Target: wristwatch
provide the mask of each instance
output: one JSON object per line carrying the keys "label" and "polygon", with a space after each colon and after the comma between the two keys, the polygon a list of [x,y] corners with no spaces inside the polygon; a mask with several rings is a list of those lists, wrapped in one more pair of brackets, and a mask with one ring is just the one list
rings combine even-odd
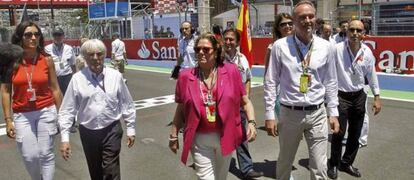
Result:
{"label": "wristwatch", "polygon": [[249,120],[246,122],[253,124],[254,126],[255,128],[256,126],[256,121],[254,120]]}

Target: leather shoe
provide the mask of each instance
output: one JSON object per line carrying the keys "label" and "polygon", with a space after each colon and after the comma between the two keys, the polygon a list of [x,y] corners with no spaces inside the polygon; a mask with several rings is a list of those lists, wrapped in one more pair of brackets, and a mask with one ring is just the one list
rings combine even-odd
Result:
{"label": "leather shoe", "polygon": [[345,172],[352,176],[357,177],[361,177],[361,174],[358,169],[354,167],[351,165],[347,166],[341,165],[338,168],[338,170]]}
{"label": "leather shoe", "polygon": [[246,179],[252,179],[260,177],[264,175],[264,173],[262,172],[260,172],[253,170],[249,171],[244,177]]}
{"label": "leather shoe", "polygon": [[338,175],[338,171],[337,166],[331,166],[333,167],[329,167],[327,173],[327,174],[330,179],[337,179]]}

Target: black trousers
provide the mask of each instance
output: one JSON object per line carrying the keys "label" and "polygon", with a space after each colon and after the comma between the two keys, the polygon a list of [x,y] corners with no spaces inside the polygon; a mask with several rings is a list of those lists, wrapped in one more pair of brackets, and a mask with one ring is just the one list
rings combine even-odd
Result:
{"label": "black trousers", "polygon": [[[359,142],[358,140],[360,136],[363,124],[365,112],[365,104],[367,95],[362,90],[355,92],[344,92],[340,91],[338,92],[339,100],[339,108],[338,106],[339,114],[340,132],[332,135],[331,147],[331,151],[330,166],[338,166],[340,162],[343,166],[348,166],[353,164],[359,148]],[[348,124],[348,136],[345,151],[341,160],[342,150],[342,141],[344,137]]]}
{"label": "black trousers", "polygon": [[84,127],[80,124],[79,130],[83,148],[87,161],[90,176],[92,180],[120,180],[120,167],[119,154],[120,154],[123,131],[120,121],[117,121],[102,129],[98,130],[91,130]]}

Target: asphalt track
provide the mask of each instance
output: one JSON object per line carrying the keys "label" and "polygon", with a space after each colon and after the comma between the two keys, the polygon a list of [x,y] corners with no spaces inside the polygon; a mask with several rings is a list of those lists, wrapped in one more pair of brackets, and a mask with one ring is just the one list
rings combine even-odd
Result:
{"label": "asphalt track", "polygon": [[[165,69],[135,67],[135,68],[127,70],[126,76],[128,80],[128,85],[134,100],[136,101],[137,115],[137,134],[135,146],[129,150],[123,142],[121,157],[121,173],[122,179],[133,180],[172,180],[197,179],[191,166],[191,161],[185,166],[180,161],[180,154],[176,155],[169,151],[168,146],[169,123],[171,122],[175,107],[170,95],[174,94],[175,81],[169,80],[169,75]],[[389,100],[383,100],[382,112],[374,117],[370,112],[370,133],[367,147],[361,149],[354,164],[362,173],[361,180],[414,180],[414,103],[409,100],[405,101]],[[263,88],[259,86],[252,89],[252,99],[255,109],[259,128],[257,141],[250,144],[250,151],[253,157],[254,168],[264,172],[265,176],[258,179],[275,179],[276,162],[279,147],[277,138],[269,137],[263,129],[264,121]],[[78,180],[89,179],[87,167],[78,133],[71,135],[71,143],[73,150],[72,158],[66,162],[61,158],[58,148],[61,136],[56,136],[56,165],[55,180]],[[17,151],[15,142],[4,135],[0,135],[0,180],[7,180],[11,179],[18,180],[30,179],[19,154]],[[296,155],[292,175],[298,180],[304,180],[309,179],[307,147],[303,140]],[[240,173],[237,169],[237,162],[233,160],[228,179],[239,179]],[[354,178],[344,173],[340,173],[338,179],[349,180]],[[0,133],[4,126],[4,121],[0,120]],[[370,98],[369,106],[373,105]]]}

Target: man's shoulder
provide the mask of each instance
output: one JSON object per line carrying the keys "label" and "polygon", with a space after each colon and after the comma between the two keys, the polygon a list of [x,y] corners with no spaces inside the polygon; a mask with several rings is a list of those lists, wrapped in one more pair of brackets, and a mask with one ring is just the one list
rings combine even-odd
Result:
{"label": "man's shoulder", "polygon": [[53,43],[49,44],[45,46],[45,51],[51,51],[53,47]]}

